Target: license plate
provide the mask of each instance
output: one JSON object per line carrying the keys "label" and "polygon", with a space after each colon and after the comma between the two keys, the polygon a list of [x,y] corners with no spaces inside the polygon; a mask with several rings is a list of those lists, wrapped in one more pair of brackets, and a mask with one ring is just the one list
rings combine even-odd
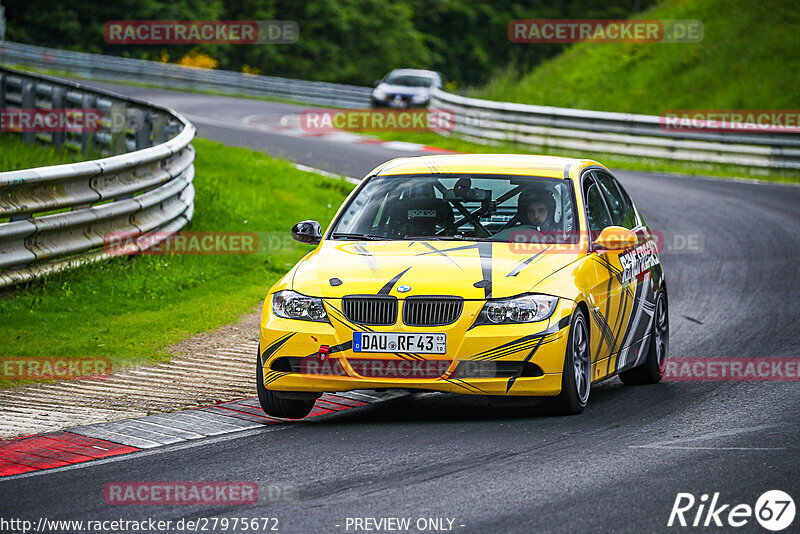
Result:
{"label": "license plate", "polygon": [[403,108],[407,107],[407,103],[402,98],[398,96],[388,102],[390,107],[399,108]]}
{"label": "license plate", "polygon": [[395,353],[446,354],[446,334],[442,333],[391,333],[369,332],[353,332],[353,352]]}

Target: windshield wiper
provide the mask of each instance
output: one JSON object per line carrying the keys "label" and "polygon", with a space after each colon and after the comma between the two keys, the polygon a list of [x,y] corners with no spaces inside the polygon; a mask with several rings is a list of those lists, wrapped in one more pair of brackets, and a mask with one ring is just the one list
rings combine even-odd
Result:
{"label": "windshield wiper", "polygon": [[427,235],[405,235],[402,239],[409,240],[425,241],[430,240],[446,240],[450,238],[448,236],[442,237],[443,236]]}
{"label": "windshield wiper", "polygon": [[419,236],[405,235],[404,239],[424,241],[425,240],[434,240],[451,241],[455,240],[464,241],[496,241],[488,237],[474,237],[458,235],[448,236],[440,236],[418,235]]}
{"label": "windshield wiper", "polygon": [[498,241],[489,237],[480,237],[468,236],[456,235],[452,238],[458,240],[470,241],[493,242],[501,242],[503,241]]}
{"label": "windshield wiper", "polygon": [[332,239],[333,238],[358,239],[369,240],[389,240],[392,238],[370,234],[348,233],[341,233],[335,232],[331,234]]}

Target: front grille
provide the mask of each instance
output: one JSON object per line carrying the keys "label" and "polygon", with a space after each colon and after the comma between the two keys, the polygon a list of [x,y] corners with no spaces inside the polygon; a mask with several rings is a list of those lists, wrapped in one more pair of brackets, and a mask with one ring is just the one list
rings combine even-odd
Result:
{"label": "front grille", "polygon": [[441,326],[450,324],[456,321],[462,312],[463,304],[463,299],[456,297],[409,297],[405,299],[403,310],[403,321],[406,325],[413,326]]}
{"label": "front grille", "polygon": [[397,298],[388,296],[362,295],[352,295],[343,298],[342,309],[343,313],[347,319],[355,323],[380,326],[392,325],[396,322],[398,307]]}

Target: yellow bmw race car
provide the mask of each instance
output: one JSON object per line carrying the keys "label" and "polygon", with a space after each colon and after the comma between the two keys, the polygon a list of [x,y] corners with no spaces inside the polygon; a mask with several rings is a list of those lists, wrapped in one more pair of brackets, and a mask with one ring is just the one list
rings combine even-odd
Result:
{"label": "yellow bmw race car", "polygon": [[296,240],[317,246],[268,291],[261,316],[256,384],[262,408],[269,416],[303,418],[323,392],[393,388],[495,396],[545,396],[559,414],[579,413],[587,404],[592,383],[618,374],[625,384],[656,383],[665,373],[669,331],[667,290],[656,240],[627,193],[607,168],[591,160],[519,155],[443,155],[394,159],[374,169],[350,194],[324,233],[316,221],[302,221],[291,230]]}

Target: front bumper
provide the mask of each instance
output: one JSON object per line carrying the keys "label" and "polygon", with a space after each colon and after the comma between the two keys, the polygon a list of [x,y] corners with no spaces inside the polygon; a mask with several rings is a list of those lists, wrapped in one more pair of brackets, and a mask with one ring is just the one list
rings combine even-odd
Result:
{"label": "front bumper", "polygon": [[[447,334],[447,352],[443,355],[420,355],[356,352],[352,350],[352,332],[363,329],[348,322],[341,313],[340,299],[325,299],[325,305],[331,324],[280,318],[271,313],[271,295],[267,296],[263,309],[260,330],[261,363],[264,367],[264,384],[267,389],[279,391],[324,392],[390,388],[427,390],[482,395],[554,396],[561,392],[561,379],[566,351],[570,319],[574,303],[562,298],[555,312],[548,320],[524,324],[472,326],[483,305],[482,301],[465,301],[462,315],[456,323],[441,327],[409,327],[399,322],[389,327],[369,327],[376,332],[431,332]],[[358,373],[364,360],[388,361],[407,368],[429,365],[432,361],[447,371],[436,377],[366,376]],[[470,366],[491,367],[491,362],[515,365],[528,361],[537,371],[536,376],[487,376],[483,373],[470,374],[455,370],[461,362],[470,362]],[[325,369],[338,368],[337,374],[319,370],[319,365],[289,371],[278,359],[315,361],[321,346],[329,346],[330,352]]]}
{"label": "front bumper", "polygon": [[403,100],[403,105],[392,105],[392,99],[376,99],[375,97],[371,97],[371,104],[373,108],[380,108],[384,107],[392,109],[398,109],[400,110],[410,108],[424,108],[429,106],[430,100],[426,100],[419,102],[415,102],[409,98]]}

